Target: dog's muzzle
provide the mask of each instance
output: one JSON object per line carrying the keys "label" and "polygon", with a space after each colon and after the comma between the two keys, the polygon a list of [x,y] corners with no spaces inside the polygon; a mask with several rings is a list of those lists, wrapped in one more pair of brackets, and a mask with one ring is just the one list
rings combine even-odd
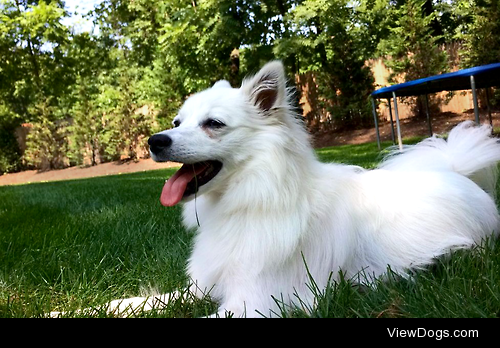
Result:
{"label": "dog's muzzle", "polygon": [[183,163],[181,168],[165,182],[160,198],[160,202],[165,206],[172,206],[177,204],[183,199],[197,193],[201,187],[207,184],[214,179],[223,167],[223,163],[217,160],[211,159],[204,159],[200,161],[190,161],[185,157],[180,160],[172,155],[171,151],[174,146],[172,145],[173,141],[171,137],[163,133],[159,133],[152,136],[148,139],[151,154],[154,161],[159,162],[174,161]]}

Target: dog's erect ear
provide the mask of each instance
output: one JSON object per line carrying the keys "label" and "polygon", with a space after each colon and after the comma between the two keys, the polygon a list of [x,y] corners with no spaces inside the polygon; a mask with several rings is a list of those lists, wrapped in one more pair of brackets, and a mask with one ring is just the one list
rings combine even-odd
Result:
{"label": "dog's erect ear", "polygon": [[280,61],[274,61],[269,63],[268,63],[252,78],[244,81],[241,88],[248,96],[250,101],[262,111],[266,113],[274,107],[282,104],[285,98],[286,88],[286,84],[284,71],[284,67]]}
{"label": "dog's erect ear", "polygon": [[212,87],[213,89],[222,88],[231,88],[231,86],[229,82],[225,80],[218,80]]}

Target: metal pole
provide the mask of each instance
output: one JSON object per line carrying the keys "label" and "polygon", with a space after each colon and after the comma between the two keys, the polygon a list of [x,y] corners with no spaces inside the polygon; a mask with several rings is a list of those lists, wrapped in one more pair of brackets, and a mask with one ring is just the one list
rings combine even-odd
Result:
{"label": "metal pole", "polygon": [[391,99],[392,98],[387,98],[389,109],[390,122],[391,130],[391,137],[393,144],[394,146],[395,144],[395,138],[394,125],[392,112]]}
{"label": "metal pole", "polygon": [[381,148],[380,137],[378,123],[378,116],[376,110],[375,101],[373,97],[372,96],[371,100],[374,119],[376,131],[376,136],[378,149],[380,152]]}
{"label": "metal pole", "polygon": [[490,125],[493,129],[492,117],[490,105],[489,87],[485,88],[486,92],[486,98],[487,108],[489,119]]}
{"label": "metal pole", "polygon": [[399,148],[401,152],[403,149],[401,134],[401,133],[398,110],[397,105],[397,98],[395,93],[394,91],[392,92],[394,101],[394,106],[396,121],[397,131]]}
{"label": "metal pole", "polygon": [[474,76],[472,74],[470,77],[472,93],[473,97],[474,110],[475,116],[475,120],[477,125],[479,125],[480,121],[479,120],[479,112],[477,96],[475,82]]}
{"label": "metal pole", "polygon": [[426,113],[428,125],[428,128],[430,136],[432,136],[433,135],[431,122],[430,115],[429,107],[428,94],[425,94],[426,109]]}

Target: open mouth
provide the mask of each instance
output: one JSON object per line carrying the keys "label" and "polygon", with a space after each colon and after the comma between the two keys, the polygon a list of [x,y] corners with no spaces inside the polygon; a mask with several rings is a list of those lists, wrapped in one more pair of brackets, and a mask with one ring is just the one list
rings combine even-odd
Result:
{"label": "open mouth", "polygon": [[205,161],[192,164],[184,164],[171,178],[167,180],[163,188],[160,199],[161,204],[165,206],[173,206],[177,204],[185,197],[189,196],[198,192],[199,188],[212,180],[219,172],[222,168],[222,163],[218,161]]}

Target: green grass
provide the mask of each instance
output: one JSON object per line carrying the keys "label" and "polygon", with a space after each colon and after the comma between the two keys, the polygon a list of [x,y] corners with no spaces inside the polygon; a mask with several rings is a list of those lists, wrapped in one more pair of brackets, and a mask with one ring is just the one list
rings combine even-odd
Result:
{"label": "green grass", "polygon": [[[192,237],[181,225],[179,208],[163,208],[158,200],[164,179],[172,174],[174,170],[158,170],[147,172],[79,180],[0,187],[0,317],[40,317],[53,310],[68,311],[68,316],[81,316],[71,311],[80,308],[97,307],[113,299],[137,296],[151,288],[163,293],[184,288],[188,280],[184,272]],[[417,272],[413,281],[391,277],[374,288],[358,287],[343,279],[327,289],[310,289],[317,294],[318,304],[308,315],[316,317],[500,317],[500,242],[496,240],[474,251],[462,251],[438,262],[427,271]],[[321,160],[355,164],[371,169],[381,159],[375,143],[327,148],[316,151]],[[194,301],[175,301],[164,311],[138,314],[139,316],[166,317],[196,317],[211,313],[217,307],[208,300]],[[308,316],[304,311],[294,310],[283,316]],[[105,316],[104,310],[96,312],[93,316]]]}
{"label": "green grass", "polygon": [[[375,167],[383,158],[393,146],[392,141],[381,142],[382,151],[378,151],[377,143],[369,143],[357,145],[347,145],[321,148],[316,150],[316,152],[320,160],[324,162],[333,162],[356,165],[369,169]],[[404,145],[409,145],[414,144],[422,140],[422,137],[412,137],[410,138],[404,139]]]}
{"label": "green grass", "polygon": [[49,183],[24,185],[0,188],[0,316],[39,316],[53,309],[74,309],[102,304],[112,299],[137,295],[146,288],[152,288],[164,292],[172,291],[187,282],[183,271],[190,246],[190,235],[181,228],[179,208],[167,209],[161,206],[158,199],[165,178],[172,174],[174,170],[160,170],[134,174]]}

